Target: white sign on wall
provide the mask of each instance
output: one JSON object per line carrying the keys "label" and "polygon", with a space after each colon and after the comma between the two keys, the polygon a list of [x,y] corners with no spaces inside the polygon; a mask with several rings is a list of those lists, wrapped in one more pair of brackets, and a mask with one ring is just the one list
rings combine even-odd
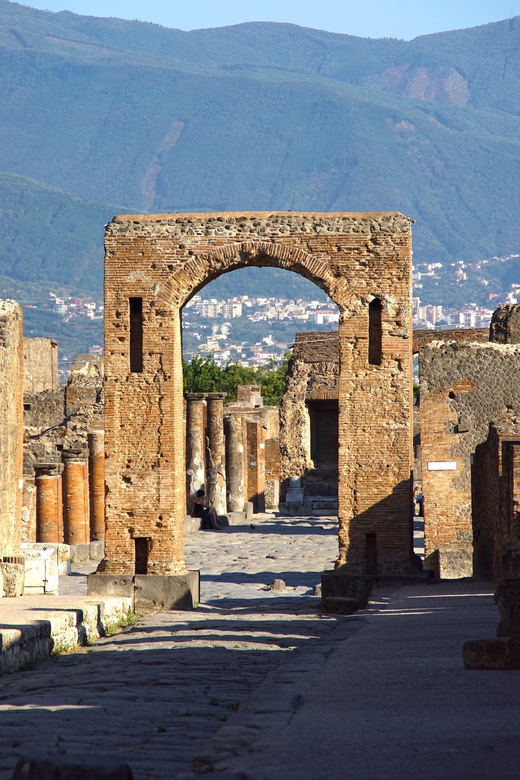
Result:
{"label": "white sign on wall", "polygon": [[428,471],[452,471],[457,470],[457,461],[431,461],[427,463]]}

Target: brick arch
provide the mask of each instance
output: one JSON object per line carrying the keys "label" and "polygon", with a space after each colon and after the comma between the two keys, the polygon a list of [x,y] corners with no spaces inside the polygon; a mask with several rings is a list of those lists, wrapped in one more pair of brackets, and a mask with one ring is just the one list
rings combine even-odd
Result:
{"label": "brick arch", "polygon": [[273,242],[246,241],[221,246],[208,253],[199,255],[188,260],[160,289],[157,296],[158,304],[165,309],[181,308],[204,286],[224,273],[250,266],[263,267],[272,267],[295,272],[311,281],[326,292],[338,307],[344,306],[352,296],[348,279],[337,276],[327,263],[301,249],[286,246]]}
{"label": "brick arch", "polygon": [[[378,569],[381,574],[411,571],[412,529],[411,523],[412,393],[410,288],[411,280],[411,221],[397,213],[367,214],[235,213],[228,214],[144,215],[116,217],[105,232],[105,442],[106,523],[105,558],[99,571],[108,575],[107,584],[116,576],[134,575],[140,544],[147,539],[147,574],[184,576],[183,531],[186,479],[182,361],[181,307],[202,287],[225,272],[248,266],[269,266],[296,272],[321,287],[340,308],[339,339],[338,423],[339,565],[345,564],[351,573],[364,572],[368,558],[367,541],[377,535]],[[374,295],[384,301],[381,364],[371,365],[368,359],[368,304]],[[132,364],[132,346],[137,344],[143,359],[141,364]],[[132,318],[132,304],[136,304],[141,316]]]}

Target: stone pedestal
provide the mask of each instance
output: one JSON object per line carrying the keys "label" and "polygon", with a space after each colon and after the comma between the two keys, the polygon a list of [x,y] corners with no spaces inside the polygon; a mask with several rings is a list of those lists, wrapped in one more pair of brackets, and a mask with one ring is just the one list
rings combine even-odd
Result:
{"label": "stone pedestal", "polygon": [[90,540],[89,519],[88,468],[88,450],[79,448],[72,448],[63,452],[64,467],[63,478],[63,511],[65,544],[87,544]]}
{"label": "stone pedestal", "polygon": [[88,437],[89,449],[89,482],[90,504],[90,541],[99,541],[104,540],[105,532],[105,499],[104,466],[105,455],[104,446],[104,431],[101,430],[90,433]]}
{"label": "stone pedestal", "polygon": [[226,418],[225,422],[226,440],[226,471],[227,505],[228,512],[241,512],[244,510],[245,498],[245,464],[244,441],[244,418],[233,415]]}
{"label": "stone pedestal", "polygon": [[88,576],[87,585],[87,593],[89,597],[100,597],[105,598],[126,597],[131,598],[134,611],[142,615],[163,610],[191,610],[198,605],[200,598],[200,572],[194,570],[178,575],[113,575],[97,573]]}
{"label": "stone pedestal", "polygon": [[46,464],[41,463],[35,466],[36,504],[36,541],[42,543],[60,543],[62,539],[63,528],[62,517],[62,465],[58,463]]}
{"label": "stone pedestal", "polygon": [[217,515],[223,515],[227,513],[226,496],[225,451],[223,419],[223,405],[224,393],[208,393],[207,398],[208,457],[207,494],[209,504],[215,508]]}
{"label": "stone pedestal", "polygon": [[205,435],[204,412],[206,393],[189,393],[185,395],[187,402],[186,427],[186,464],[187,486],[187,507],[189,511],[198,490],[203,489],[205,481]]}
{"label": "stone pedestal", "polygon": [[287,503],[299,503],[303,502],[304,498],[304,492],[301,486],[301,482],[300,478],[296,477],[291,477],[289,480],[289,486],[287,487],[285,501]]}

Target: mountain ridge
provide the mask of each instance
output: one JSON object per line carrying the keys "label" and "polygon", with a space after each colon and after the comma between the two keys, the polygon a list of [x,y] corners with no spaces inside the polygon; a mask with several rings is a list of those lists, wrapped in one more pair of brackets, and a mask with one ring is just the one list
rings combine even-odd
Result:
{"label": "mountain ridge", "polygon": [[[4,97],[4,111],[0,119],[0,171],[22,177],[25,183],[0,177],[0,198],[10,215],[0,226],[0,274],[35,280],[50,278],[99,290],[102,259],[102,225],[115,213],[251,210],[334,211],[400,211],[414,219],[414,250],[416,261],[448,262],[510,254],[519,247],[520,94],[520,17],[473,28],[418,37],[411,41],[360,38],[286,24],[258,22],[186,32],[148,23],[46,12],[3,1],[0,5],[0,88]],[[71,240],[60,250],[64,230],[45,217],[53,197],[91,253],[92,271],[88,271],[87,253]],[[10,186],[15,203],[26,188],[24,214],[8,208]],[[57,191],[41,190],[45,205],[38,212],[35,195],[39,183]],[[17,259],[14,235],[23,237],[24,258]],[[28,201],[33,202],[33,246],[30,242]],[[45,263],[40,247],[50,243]]]}

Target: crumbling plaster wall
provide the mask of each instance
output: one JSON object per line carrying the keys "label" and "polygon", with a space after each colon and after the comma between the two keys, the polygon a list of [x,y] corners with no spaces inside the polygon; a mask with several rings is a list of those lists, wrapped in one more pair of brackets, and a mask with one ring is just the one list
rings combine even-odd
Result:
{"label": "crumbling plaster wall", "polygon": [[[352,572],[365,570],[367,534],[377,533],[380,572],[409,570],[412,552],[411,499],[411,230],[410,220],[399,213],[350,214],[239,213],[118,216],[107,226],[105,271],[106,449],[107,524],[106,557],[100,570],[116,574],[134,574],[135,538],[147,538],[149,574],[176,574],[185,571],[182,530],[185,502],[185,481],[180,310],[194,294],[219,274],[249,265],[278,267],[294,271],[319,284],[338,306],[340,312],[339,447],[339,564],[346,564]],[[382,361],[375,366],[368,363],[369,304],[376,296],[381,302]],[[138,302],[132,311],[139,312],[142,338],[142,370],[131,370],[131,298]]]}
{"label": "crumbling plaster wall", "polygon": [[459,344],[452,342],[435,342],[419,349],[421,389],[420,415],[421,433],[421,463],[425,524],[425,565],[444,577],[470,576],[473,570],[473,537],[471,513],[471,458],[477,446],[486,439],[490,422],[499,421],[508,415],[520,413],[520,392],[518,382],[520,370],[520,346],[494,344]]}
{"label": "crumbling plaster wall", "polygon": [[21,522],[23,479],[23,383],[24,373],[23,350],[23,316],[21,307],[13,300],[0,301],[0,455],[1,459],[0,478],[0,561],[3,556],[19,556],[21,541]]}
{"label": "crumbling plaster wall", "polygon": [[58,343],[52,338],[24,338],[23,344],[24,358],[24,393],[38,393],[49,390],[59,390],[58,365]]}

